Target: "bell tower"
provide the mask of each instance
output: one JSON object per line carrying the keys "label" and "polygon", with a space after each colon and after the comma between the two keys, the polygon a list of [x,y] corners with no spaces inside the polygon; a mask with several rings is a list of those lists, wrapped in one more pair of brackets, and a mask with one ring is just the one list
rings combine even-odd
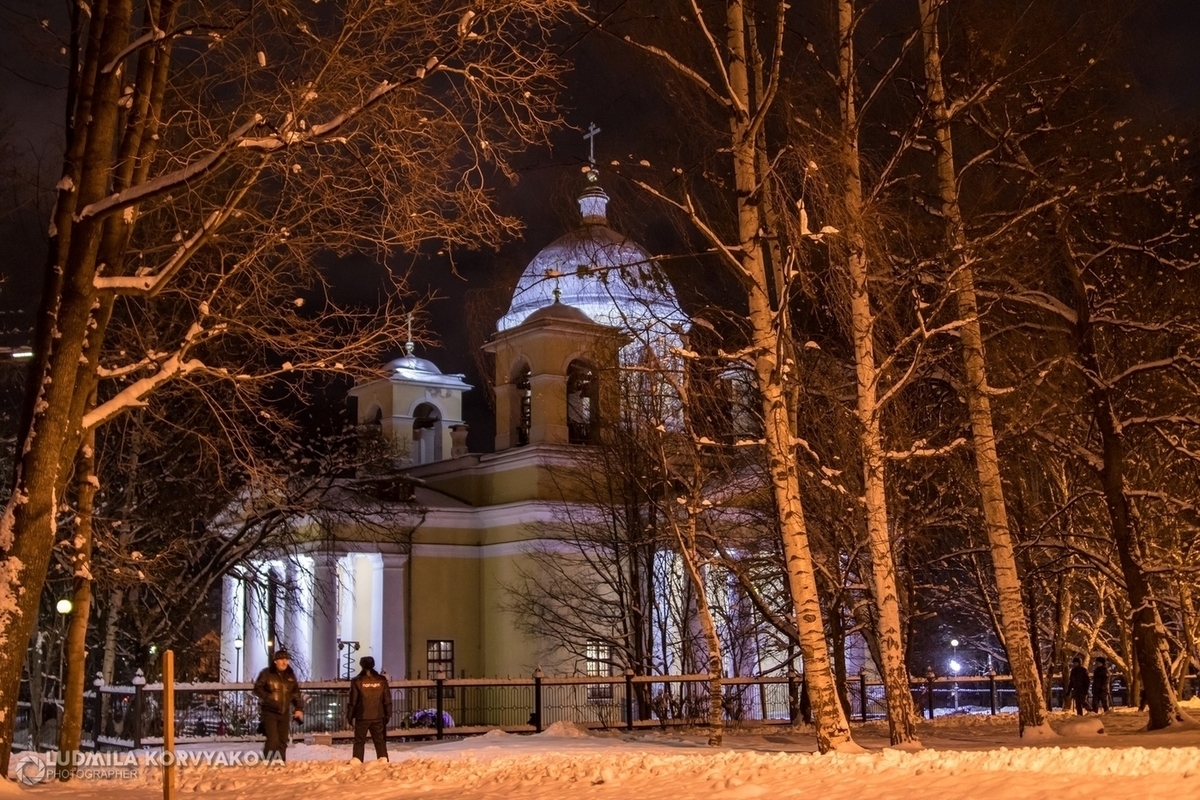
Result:
{"label": "bell tower", "polygon": [[561,302],[556,290],[554,302],[529,314],[520,325],[497,333],[483,349],[495,356],[496,418],[496,452],[528,445],[551,444],[555,445],[584,444],[596,441],[603,426],[615,421],[619,407],[618,379],[619,349],[629,339],[614,328],[596,323],[579,309]]}
{"label": "bell tower", "polygon": [[357,425],[379,425],[381,435],[396,446],[396,466],[409,467],[450,459],[465,452],[465,425],[462,419],[462,395],[473,387],[465,383],[461,374],[443,374],[432,361],[414,356],[414,344],[409,337],[405,355],[388,363],[385,367],[387,377],[357,385],[348,393],[358,401]]}

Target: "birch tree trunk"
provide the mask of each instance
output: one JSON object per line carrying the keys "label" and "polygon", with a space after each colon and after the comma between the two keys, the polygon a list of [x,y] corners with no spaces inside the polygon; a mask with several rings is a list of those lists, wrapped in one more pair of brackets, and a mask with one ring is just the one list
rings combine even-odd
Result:
{"label": "birch tree trunk", "polygon": [[91,610],[92,590],[91,556],[92,552],[94,498],[98,488],[94,456],[95,436],[92,430],[85,438],[77,463],[77,520],[74,541],[72,610],[67,633],[64,656],[66,662],[63,692],[63,711],[59,730],[58,749],[60,753],[72,755],[70,766],[61,773],[65,779],[74,776],[75,771],[73,754],[79,751],[81,744],[87,671],[87,653],[86,642]]}
{"label": "birch tree trunk", "polygon": [[854,44],[855,9],[852,0],[838,0],[839,84],[842,130],[841,153],[845,175],[843,198],[845,217],[845,240],[844,265],[850,280],[851,333],[854,345],[856,384],[856,408],[862,464],[867,534],[874,591],[879,658],[884,684],[891,745],[915,742],[914,710],[904,650],[896,576],[885,489],[885,458],[878,401],[879,378],[874,347],[874,316],[871,307],[859,147]]}
{"label": "birch tree trunk", "polygon": [[[118,625],[124,600],[124,590],[119,587],[110,592],[108,596],[108,606],[105,616],[105,629],[101,669],[101,676],[105,685],[111,685],[114,679],[117,648]],[[109,719],[111,711],[111,694],[102,693],[98,731],[105,733],[105,721]]]}
{"label": "birch tree trunk", "polygon": [[707,659],[707,670],[709,677],[709,746],[720,746],[723,740],[724,720],[723,689],[723,666],[722,649],[707,592],[707,585],[698,560],[699,553],[696,547],[696,523],[694,514],[689,513],[685,524],[686,530],[681,532],[679,522],[672,520],[671,527],[675,531],[681,554],[696,598],[696,613],[706,645]]}
{"label": "birch tree trunk", "polygon": [[729,118],[737,207],[737,242],[734,250],[747,281],[751,340],[762,407],[766,457],[781,534],[788,584],[792,598],[819,749],[822,753],[842,749],[856,749],[835,688],[803,506],[795,453],[795,420],[786,398],[785,343],[788,339],[786,287],[778,286],[778,308],[773,308],[767,288],[771,285],[759,230],[762,222],[757,199],[766,176],[758,174],[756,152],[757,128],[766,110],[753,102],[748,79],[746,10],[742,0],[730,0],[727,5],[728,74],[732,105]]}
{"label": "birch tree trunk", "polygon": [[985,524],[999,600],[999,611],[1004,631],[1005,645],[1017,696],[1020,732],[1033,728],[1049,730],[1024,607],[1012,539],[1008,523],[991,410],[984,349],[970,248],[959,201],[959,183],[954,157],[950,112],[943,83],[938,24],[941,0],[918,0],[924,55],[927,102],[934,121],[938,184],[945,227],[950,287],[955,296],[965,377],[965,389]]}

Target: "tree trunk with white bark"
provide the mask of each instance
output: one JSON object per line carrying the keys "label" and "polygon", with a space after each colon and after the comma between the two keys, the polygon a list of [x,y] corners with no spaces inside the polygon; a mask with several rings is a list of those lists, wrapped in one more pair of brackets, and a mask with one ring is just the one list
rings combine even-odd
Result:
{"label": "tree trunk with white bark", "polygon": [[885,689],[890,738],[892,745],[916,742],[914,709],[904,649],[893,547],[889,527],[885,482],[885,461],[878,396],[880,376],[876,361],[866,238],[863,229],[865,220],[858,135],[859,126],[853,33],[856,12],[852,0],[838,0],[839,43],[839,83],[842,130],[841,152],[845,179],[842,197],[845,217],[843,264],[849,278],[851,336],[853,341],[856,382],[856,411],[863,478],[863,497],[872,576],[880,666]]}
{"label": "tree trunk with white bark", "polygon": [[986,531],[999,600],[999,612],[1004,632],[1005,646],[1017,696],[1020,729],[1047,728],[1047,716],[1031,642],[1011,533],[1009,528],[992,415],[983,340],[976,293],[971,250],[959,202],[959,182],[954,157],[951,117],[943,83],[939,34],[939,10],[944,0],[918,0],[922,35],[927,102],[933,118],[938,184],[945,227],[947,267],[950,271],[950,288],[955,297],[965,378],[964,392],[967,402]]}

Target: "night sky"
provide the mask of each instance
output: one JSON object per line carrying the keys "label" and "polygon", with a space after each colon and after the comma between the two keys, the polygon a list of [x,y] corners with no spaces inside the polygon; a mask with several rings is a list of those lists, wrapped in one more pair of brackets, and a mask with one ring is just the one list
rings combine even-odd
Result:
{"label": "night sky", "polygon": [[[445,261],[434,262],[397,254],[390,265],[393,269],[410,269],[414,292],[434,291],[442,299],[434,305],[428,329],[440,341],[417,349],[447,372],[461,372],[479,389],[471,394],[466,411],[472,450],[491,450],[492,422],[474,352],[485,332],[467,323],[467,309],[494,307],[502,314],[520,271],[540,249],[576,223],[574,196],[582,185],[580,171],[588,152],[580,132],[593,120],[603,131],[597,139],[598,162],[660,154],[680,132],[669,129],[659,101],[648,93],[645,61],[594,34],[564,36],[564,50],[574,66],[562,98],[564,116],[572,128],[558,132],[551,147],[531,150],[520,164],[520,181],[496,186],[501,209],[520,218],[526,226],[525,238],[504,244],[497,252],[456,254],[456,276]],[[0,262],[0,347],[26,344],[44,259],[46,217],[59,168],[65,79],[54,61],[58,44],[53,34],[66,31],[66,0],[0,0],[0,171],[4,181],[0,204],[0,239],[5,247]],[[1137,79],[1136,90],[1151,104],[1172,110],[1191,130],[1200,107],[1200,3],[1195,0],[1154,0],[1132,4],[1125,28],[1131,42],[1126,69]],[[610,175],[604,185],[613,198],[610,217],[615,227],[642,243],[650,252],[678,254],[687,247],[666,215]],[[666,264],[686,307],[698,301],[695,265],[683,259]],[[330,267],[347,291],[364,290],[359,277],[373,272],[372,265],[350,260]]]}

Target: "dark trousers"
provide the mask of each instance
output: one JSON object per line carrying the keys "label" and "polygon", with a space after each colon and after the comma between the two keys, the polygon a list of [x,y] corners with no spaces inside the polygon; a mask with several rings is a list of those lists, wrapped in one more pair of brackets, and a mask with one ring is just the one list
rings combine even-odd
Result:
{"label": "dark trousers", "polygon": [[1102,692],[1093,692],[1092,697],[1092,704],[1093,710],[1099,714],[1102,708],[1106,713],[1109,709],[1110,703],[1106,692],[1100,691]]}
{"label": "dark trousers", "polygon": [[369,731],[375,748],[376,758],[387,758],[387,752],[385,734],[385,726],[386,720],[380,718],[369,720],[354,720],[354,735],[352,757],[360,760],[364,759],[366,739]]}
{"label": "dark trousers", "polygon": [[263,710],[262,715],[262,721],[266,737],[264,747],[264,759],[269,761],[275,759],[286,762],[286,751],[290,736],[291,716]]}
{"label": "dark trousers", "polygon": [[1088,706],[1087,705],[1087,697],[1086,692],[1075,692],[1072,696],[1077,715],[1083,715]]}

